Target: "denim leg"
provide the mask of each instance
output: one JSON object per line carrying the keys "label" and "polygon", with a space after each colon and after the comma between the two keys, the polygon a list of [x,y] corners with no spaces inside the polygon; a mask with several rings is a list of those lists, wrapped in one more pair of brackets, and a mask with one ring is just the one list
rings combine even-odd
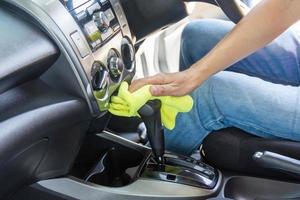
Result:
{"label": "denim leg", "polygon": [[[296,86],[300,85],[300,71],[299,73],[300,65],[299,63],[300,59],[300,33],[291,28],[271,43],[265,47],[233,65],[226,70],[241,73],[261,78],[267,81],[288,85],[292,85]],[[192,22],[186,26],[182,35],[180,59],[180,70],[186,69],[206,55],[235,25],[231,22],[213,19],[206,19]]]}
{"label": "denim leg", "polygon": [[191,22],[184,28],[181,39],[180,60],[180,72],[188,68],[193,64],[202,58],[234,27],[233,23],[228,21],[213,19],[202,19]]}
{"label": "denim leg", "polygon": [[205,137],[212,131],[228,127],[236,127],[253,134],[262,137],[272,138],[276,137],[300,141],[300,88],[292,86],[270,83],[259,78],[253,77],[239,73],[225,71],[219,73],[212,77],[192,93],[194,101],[194,106],[191,112],[180,114],[177,119],[175,129],[171,131],[165,130],[166,144],[166,149],[187,155],[191,154],[195,150],[199,147]]}
{"label": "denim leg", "polygon": [[[300,137],[296,130],[300,130],[299,113],[299,88],[286,85],[292,85],[297,86],[300,84],[299,77],[299,58],[300,52],[298,35],[294,30],[290,29],[277,39],[266,47],[230,67],[227,72],[222,72],[212,77],[200,87],[194,91],[192,95],[195,101],[194,107],[190,113],[180,114],[177,119],[175,129],[171,131],[166,130],[166,148],[172,151],[188,155],[192,153],[195,149],[199,147],[205,137],[212,131],[228,127],[237,127],[253,134],[263,137],[278,137],[300,141]],[[220,20],[209,19],[211,20],[201,20],[190,23],[183,32],[182,39],[180,62],[181,62],[181,71],[187,68],[207,54],[233,27],[233,23]]]}

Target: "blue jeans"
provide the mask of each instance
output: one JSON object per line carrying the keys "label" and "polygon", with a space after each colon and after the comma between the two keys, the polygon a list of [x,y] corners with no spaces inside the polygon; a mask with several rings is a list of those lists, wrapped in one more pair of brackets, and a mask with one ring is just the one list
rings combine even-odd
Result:
{"label": "blue jeans", "polygon": [[[217,74],[209,79],[192,93],[194,101],[194,106],[191,112],[178,115],[175,129],[171,131],[165,129],[166,145],[166,149],[179,153],[189,155],[200,146],[204,138],[210,133],[214,131],[229,127],[237,127],[247,132],[261,137],[289,139],[291,140],[300,141],[300,87],[300,74],[299,70],[300,54],[300,34],[291,28],[270,44],[255,53],[233,65],[225,71]],[[209,19],[192,22],[186,26],[182,34],[181,53],[181,70],[186,69],[204,56],[233,28],[234,24],[227,21]]]}

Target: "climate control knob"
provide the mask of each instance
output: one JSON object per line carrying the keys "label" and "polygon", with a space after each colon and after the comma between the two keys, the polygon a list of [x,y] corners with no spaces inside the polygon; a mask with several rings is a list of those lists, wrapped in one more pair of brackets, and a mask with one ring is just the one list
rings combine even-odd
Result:
{"label": "climate control knob", "polygon": [[108,66],[111,77],[115,80],[118,80],[120,77],[122,73],[124,67],[124,63],[123,63],[122,59],[118,58],[120,57],[113,56],[108,59]]}

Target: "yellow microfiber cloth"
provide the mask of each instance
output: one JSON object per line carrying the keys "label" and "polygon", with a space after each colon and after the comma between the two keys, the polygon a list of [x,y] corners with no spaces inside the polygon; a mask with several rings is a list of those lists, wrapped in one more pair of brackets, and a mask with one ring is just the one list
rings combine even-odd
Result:
{"label": "yellow microfiber cloth", "polygon": [[162,104],[161,109],[161,119],[163,124],[166,128],[170,130],[174,129],[176,121],[176,117],[179,112],[188,112],[192,109],[193,105],[193,100],[191,96],[175,97],[169,96],[155,97],[151,95],[150,89],[151,85],[147,85],[132,93],[128,91],[129,86],[127,82],[122,82],[117,96],[113,96],[110,103],[109,110],[112,114],[119,116],[127,117],[131,117],[138,116],[138,112],[142,106],[146,104],[149,100],[160,99]]}

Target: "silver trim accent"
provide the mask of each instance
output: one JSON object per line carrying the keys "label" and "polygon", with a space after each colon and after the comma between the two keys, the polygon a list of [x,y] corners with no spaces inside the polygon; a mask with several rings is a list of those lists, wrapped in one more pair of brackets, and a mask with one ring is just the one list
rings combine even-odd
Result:
{"label": "silver trim accent", "polygon": [[121,197],[123,196],[128,198],[129,197],[133,199],[135,198],[148,197],[160,199],[161,198],[175,198],[182,199],[194,197],[202,197],[211,196],[215,194],[217,197],[217,192],[221,185],[221,177],[219,180],[214,190],[209,190],[190,186],[173,183],[154,180],[144,179],[139,179],[133,183],[124,187],[114,188],[102,186],[87,182],[86,183],[76,178],[72,177],[67,177],[65,178],[61,178],[49,180],[41,181],[36,183],[46,189],[69,196],[78,199],[92,200],[99,199],[99,197],[105,197],[107,198],[115,196]]}
{"label": "silver trim accent", "polygon": [[140,144],[136,143],[132,141],[117,135],[105,130],[102,133],[98,134],[98,136],[112,141],[117,142],[125,146],[129,147],[131,146],[139,148],[145,150],[151,150],[151,148],[147,146]]}

